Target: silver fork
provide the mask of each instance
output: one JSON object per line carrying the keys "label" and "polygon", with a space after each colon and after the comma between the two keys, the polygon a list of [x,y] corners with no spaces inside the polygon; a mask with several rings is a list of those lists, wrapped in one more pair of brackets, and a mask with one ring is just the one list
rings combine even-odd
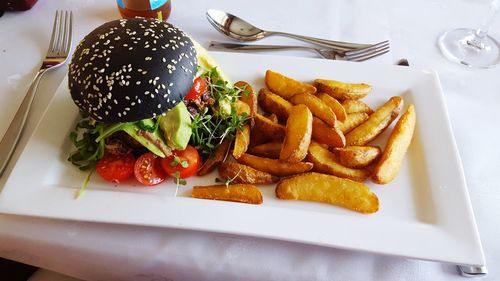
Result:
{"label": "silver fork", "polygon": [[218,42],[212,41],[209,47],[212,49],[226,50],[241,51],[262,51],[285,50],[303,50],[312,51],[324,58],[335,60],[344,60],[358,62],[370,59],[387,53],[390,49],[389,41],[383,41],[364,48],[357,49],[346,51],[333,48],[316,48],[305,46],[270,45],[253,45],[241,44]]}
{"label": "silver fork", "polygon": [[61,65],[67,60],[71,48],[72,28],[72,12],[68,11],[56,11],[49,48],[40,68],[32,82],[16,114],[0,143],[0,176],[2,175],[17,145],[24,128],[25,124],[41,78],[45,72]]}

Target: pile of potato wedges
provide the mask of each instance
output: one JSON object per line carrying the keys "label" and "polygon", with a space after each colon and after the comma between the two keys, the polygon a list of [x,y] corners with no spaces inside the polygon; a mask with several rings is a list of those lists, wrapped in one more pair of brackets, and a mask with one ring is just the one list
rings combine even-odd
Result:
{"label": "pile of potato wedges", "polygon": [[[226,140],[217,147],[211,157],[207,159],[198,172],[201,177],[218,168],[219,176],[226,184],[193,187],[192,197],[257,204],[263,203],[262,195],[256,185],[276,184],[276,196],[280,199],[303,200],[327,203],[350,209],[362,213],[373,213],[379,210],[379,198],[363,182],[369,178],[378,185],[391,182],[398,173],[414,133],[416,121],[415,107],[410,104],[402,114],[403,100],[398,96],[392,97],[378,108],[373,109],[361,100],[373,89],[366,83],[354,84],[319,78],[310,84],[299,81],[268,69],[265,75],[266,88],[261,89],[257,94],[248,83],[241,81],[234,84],[244,90],[236,106],[237,112],[246,114],[250,117],[245,125],[237,132],[234,140]],[[393,128],[385,147],[372,146],[372,142],[394,122],[401,113],[401,116]]]}

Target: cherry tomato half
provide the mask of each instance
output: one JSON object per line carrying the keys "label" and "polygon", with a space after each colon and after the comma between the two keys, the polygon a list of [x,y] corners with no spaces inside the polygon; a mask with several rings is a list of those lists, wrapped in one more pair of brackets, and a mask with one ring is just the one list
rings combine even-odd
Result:
{"label": "cherry tomato half", "polygon": [[136,179],[141,183],[149,186],[158,184],[164,181],[168,176],[162,168],[160,158],[151,152],[147,152],[142,155],[136,160],[134,168],[134,174]]}
{"label": "cherry tomato half", "polygon": [[196,174],[201,162],[200,156],[197,150],[192,145],[188,145],[185,150],[175,150],[171,156],[161,159],[161,165],[165,171],[170,175],[173,175],[177,172],[179,172],[179,177],[184,179],[193,175]]}
{"label": "cherry tomato half", "polygon": [[189,92],[184,98],[186,100],[192,100],[196,99],[207,91],[207,86],[203,78],[201,77],[197,77],[194,81],[192,87]]}
{"label": "cherry tomato half", "polygon": [[107,154],[101,159],[97,162],[96,167],[96,171],[101,177],[107,181],[115,183],[119,183],[128,179],[133,175],[134,171],[134,167],[135,159],[132,153],[124,155]]}

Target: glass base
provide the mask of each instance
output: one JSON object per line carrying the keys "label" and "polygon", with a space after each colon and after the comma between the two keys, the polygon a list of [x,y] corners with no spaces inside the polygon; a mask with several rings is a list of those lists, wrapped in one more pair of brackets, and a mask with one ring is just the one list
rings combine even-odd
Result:
{"label": "glass base", "polygon": [[476,39],[475,30],[462,28],[449,31],[441,35],[438,41],[438,44],[444,56],[452,61],[471,67],[484,68],[492,67],[500,63],[500,43],[490,36],[485,36],[479,43]]}

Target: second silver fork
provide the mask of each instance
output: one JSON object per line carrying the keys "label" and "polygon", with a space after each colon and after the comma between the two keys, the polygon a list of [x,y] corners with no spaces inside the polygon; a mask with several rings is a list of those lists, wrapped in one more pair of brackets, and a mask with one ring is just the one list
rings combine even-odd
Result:
{"label": "second silver fork", "polygon": [[363,48],[347,51],[340,50],[332,48],[317,48],[305,46],[272,45],[255,45],[241,44],[218,42],[212,41],[209,46],[211,49],[241,51],[264,51],[287,50],[303,50],[315,52],[323,58],[335,60],[343,60],[359,62],[379,56],[389,52],[390,48],[389,41],[385,41]]}

